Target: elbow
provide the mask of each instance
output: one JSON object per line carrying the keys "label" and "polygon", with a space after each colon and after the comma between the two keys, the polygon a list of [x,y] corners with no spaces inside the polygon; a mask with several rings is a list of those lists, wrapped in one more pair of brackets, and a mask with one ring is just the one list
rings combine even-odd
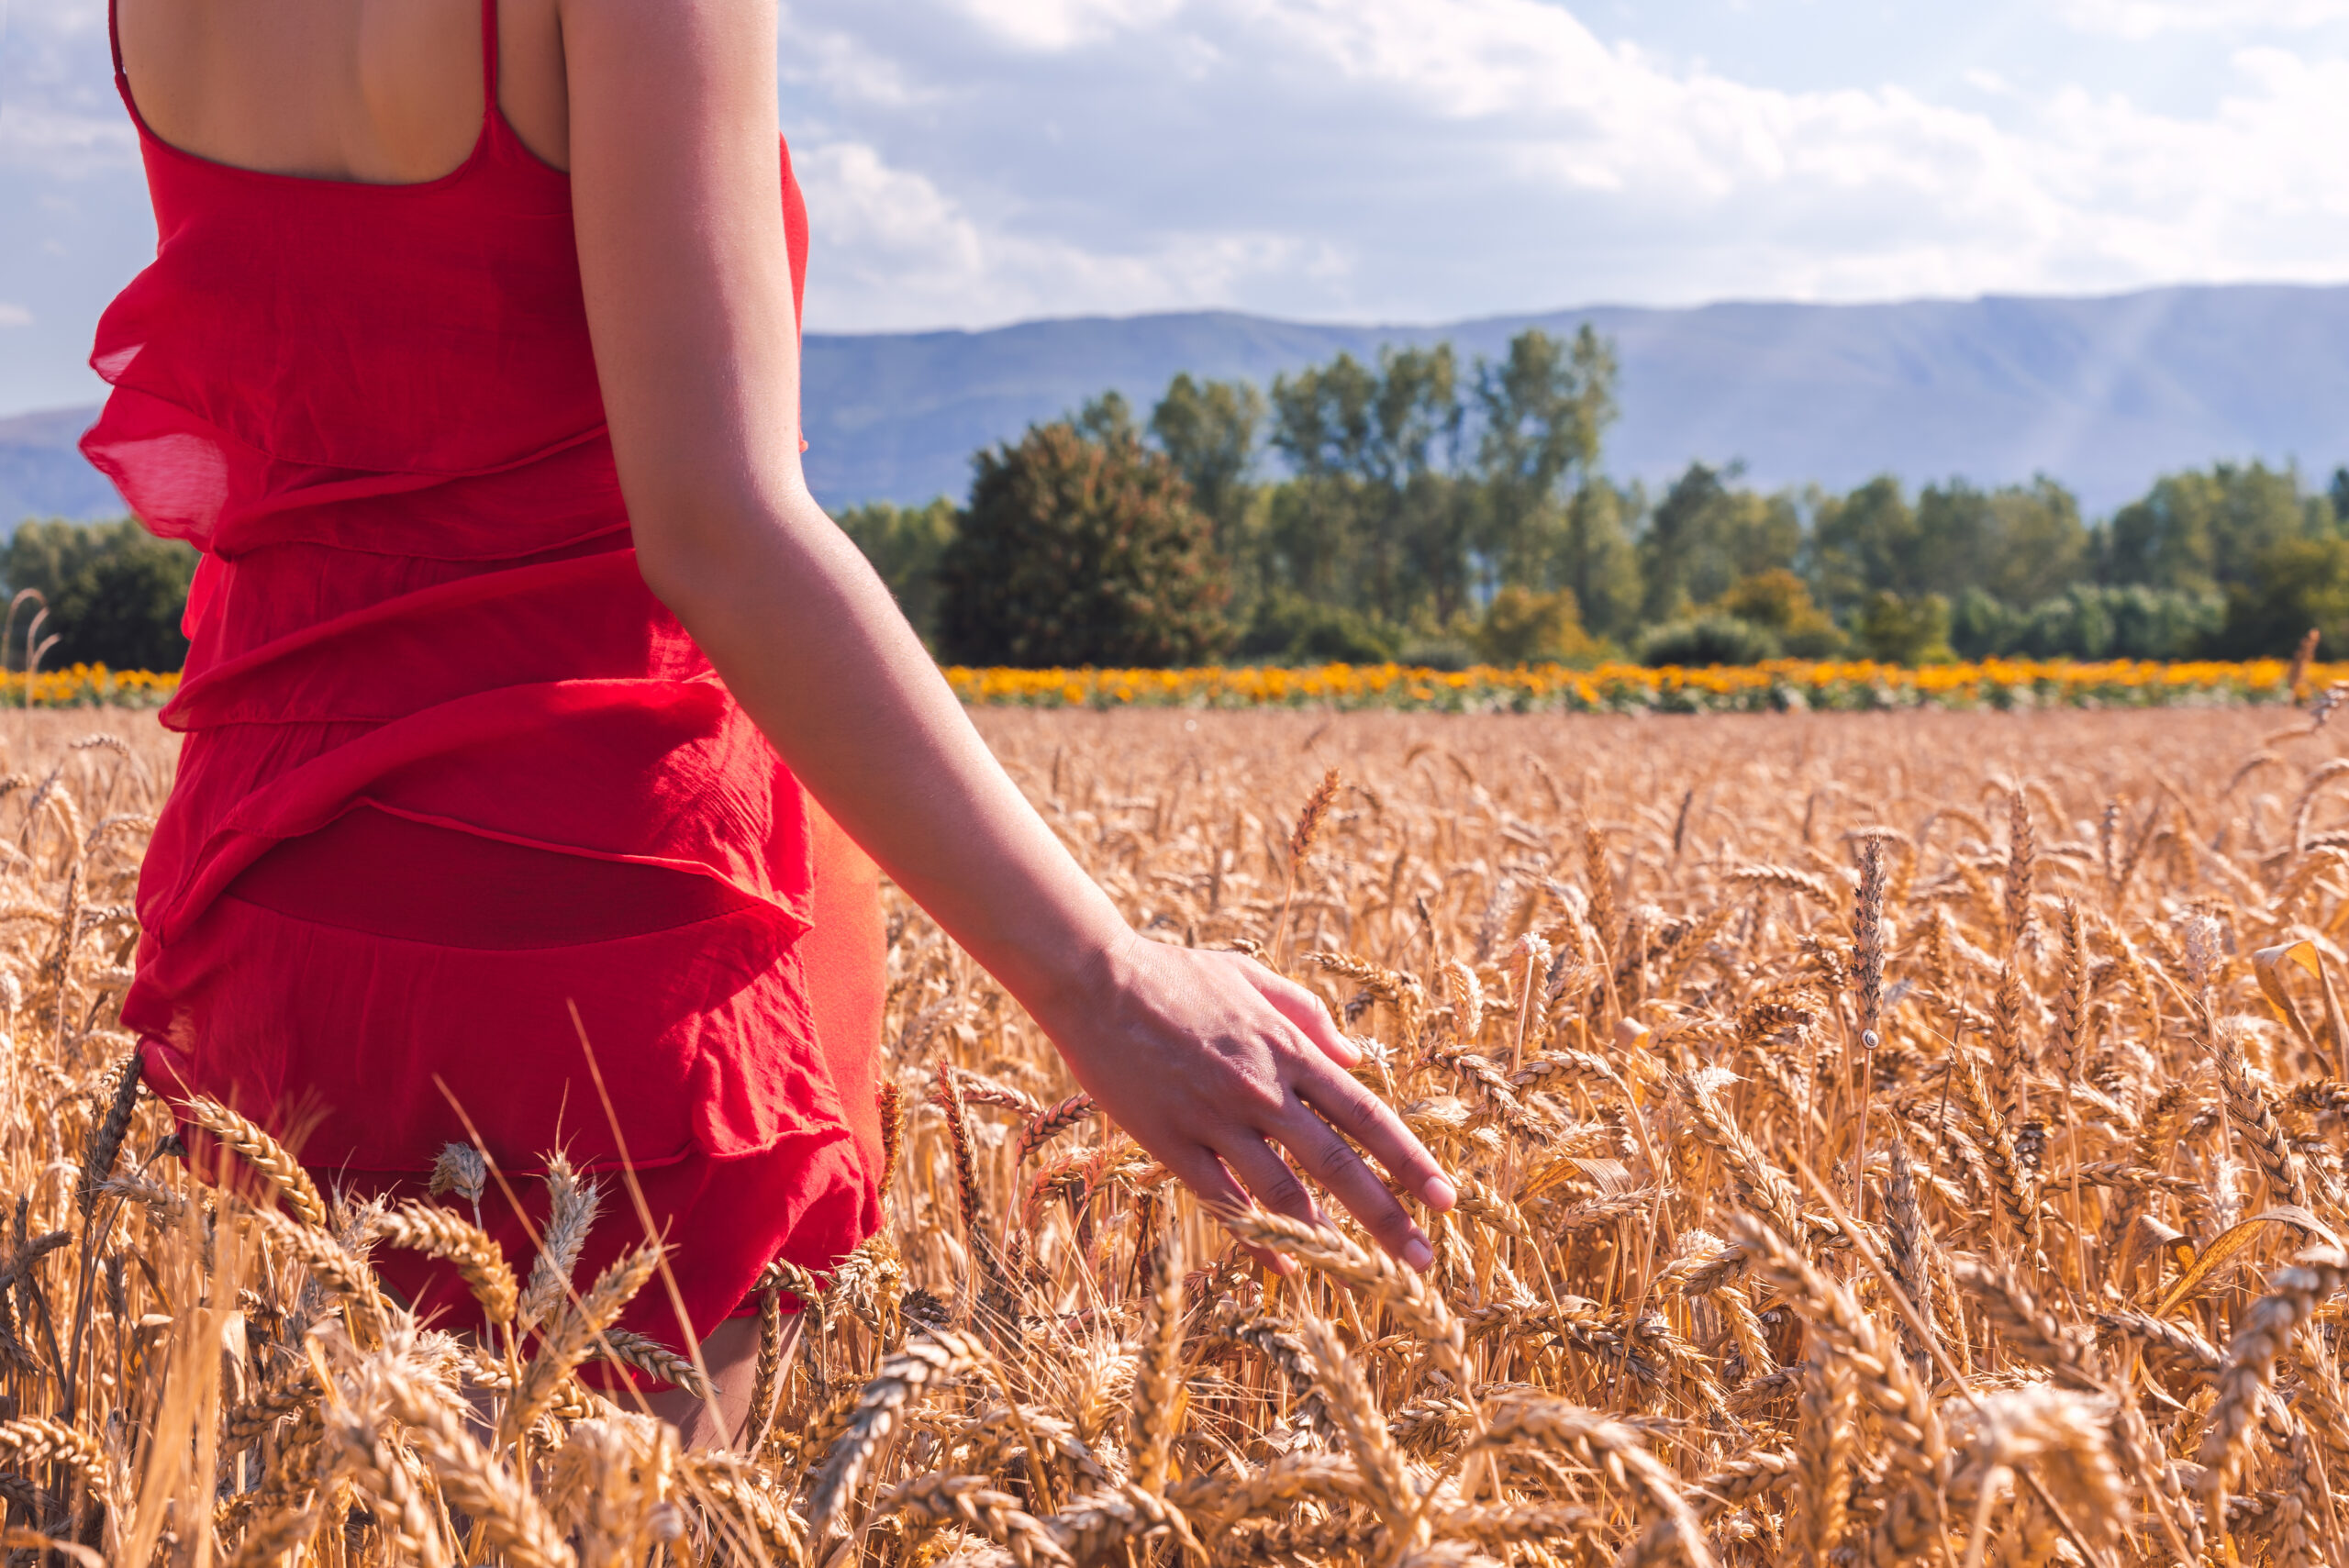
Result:
{"label": "elbow", "polygon": [[674,505],[642,508],[631,507],[631,531],[638,571],[647,587],[674,615],[690,623],[710,581],[718,574],[713,568],[724,556],[718,531]]}
{"label": "elbow", "polygon": [[759,513],[757,485],[744,482],[746,476],[726,474],[722,464],[643,466],[631,475],[623,464],[622,485],[639,571],[649,589],[674,614],[690,622],[696,606],[725,577],[725,563],[741,550],[748,521]]}
{"label": "elbow", "polygon": [[630,505],[631,530],[640,574],[653,595],[689,628],[742,593],[747,582],[763,576],[774,555],[792,552],[792,542],[806,512],[830,525],[803,491],[779,495],[696,488],[662,494]]}
{"label": "elbow", "polygon": [[637,529],[635,553],[639,573],[648,590],[679,620],[689,625],[697,618],[697,607],[707,596],[702,585],[712,574],[697,551],[673,539],[648,539],[643,529]]}

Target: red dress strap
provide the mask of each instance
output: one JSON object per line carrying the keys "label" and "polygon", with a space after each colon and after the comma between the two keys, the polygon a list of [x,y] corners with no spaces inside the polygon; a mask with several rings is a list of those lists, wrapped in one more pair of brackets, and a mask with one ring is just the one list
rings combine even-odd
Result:
{"label": "red dress strap", "polygon": [[[128,91],[119,40],[117,9],[117,0],[108,0],[108,33],[116,78],[128,102]],[[493,5],[495,0],[487,0]]]}

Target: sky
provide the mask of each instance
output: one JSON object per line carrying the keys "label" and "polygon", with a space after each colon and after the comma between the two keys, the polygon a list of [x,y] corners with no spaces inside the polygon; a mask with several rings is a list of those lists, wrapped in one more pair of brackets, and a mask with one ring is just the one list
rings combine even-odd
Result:
{"label": "sky", "polygon": [[[2349,280],[2349,0],[784,0],[779,69],[785,119],[816,236],[806,326],[814,332],[975,328],[1041,317],[1221,307],[1308,320],[1419,323],[1603,303],[1683,305],[1726,299],[1865,300],[2111,292],[2180,282]],[[110,86],[103,0],[0,0],[0,414],[95,401],[99,387],[82,362],[97,312],[153,250],[133,139]]]}

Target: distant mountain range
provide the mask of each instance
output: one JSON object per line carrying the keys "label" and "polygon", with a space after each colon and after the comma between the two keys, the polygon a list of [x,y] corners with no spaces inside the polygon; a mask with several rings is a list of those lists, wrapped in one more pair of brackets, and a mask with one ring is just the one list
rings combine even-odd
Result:
{"label": "distant mountain range", "polygon": [[[2008,297],[1865,306],[1727,304],[1688,309],[1598,308],[1417,327],[1305,325],[1220,312],[1057,319],[980,331],[810,336],[805,351],[809,479],[833,507],[880,498],[911,504],[965,491],[971,453],[1115,386],[1144,412],[1175,373],[1259,381],[1349,351],[1451,340],[1465,357],[1497,355],[1527,326],[1565,335],[1586,321],[1614,339],[1621,357],[1621,420],[1609,434],[1606,466],[1619,477],[1664,481],[1694,460],[1744,462],[1748,481],[1766,487],[1812,481],[1841,490],[1888,472],[1914,485],[1955,475],[1991,484],[2048,473],[2075,489],[2091,513],[2109,513],[2161,473],[2224,459],[2298,462],[2315,482],[2349,459],[2349,287],[2236,285],[2170,288],[2102,298]],[[95,411],[77,408],[0,419],[0,523],[28,515],[112,516],[120,503],[72,448]]]}

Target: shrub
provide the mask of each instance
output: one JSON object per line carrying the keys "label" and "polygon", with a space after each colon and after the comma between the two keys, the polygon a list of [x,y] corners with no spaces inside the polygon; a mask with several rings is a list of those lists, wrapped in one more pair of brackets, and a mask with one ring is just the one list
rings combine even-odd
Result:
{"label": "shrub", "polygon": [[1743,578],[1713,604],[1713,610],[1770,631],[1786,655],[1814,660],[1833,657],[1846,650],[1848,639],[1813,601],[1808,585],[1794,572],[1780,567]]}
{"label": "shrub", "polygon": [[1691,620],[1669,623],[1653,629],[1641,639],[1637,651],[1641,662],[1653,667],[1670,665],[1690,668],[1757,664],[1780,656],[1782,650],[1775,635],[1765,628],[1730,615],[1709,614]]}
{"label": "shrub", "polygon": [[1865,656],[1882,662],[1913,665],[1950,662],[1955,657],[1950,646],[1951,607],[1947,598],[1933,593],[1909,598],[1881,591],[1867,600],[1857,632],[1857,639]]}
{"label": "shrub", "polygon": [[1276,664],[1385,663],[1397,657],[1397,640],[1391,632],[1358,612],[1309,598],[1286,590],[1276,590],[1260,601],[1237,650],[1242,657]]}
{"label": "shrub", "polygon": [[1111,429],[1093,438],[1065,421],[1030,428],[1020,442],[977,454],[972,495],[941,562],[938,634],[942,653],[953,662],[1020,667],[1102,666],[1160,667],[1201,662],[1221,651],[1230,638],[1221,609],[1229,595],[1224,571],[1211,551],[1209,524],[1191,505],[1187,489],[1163,456],[1145,449],[1130,430]]}
{"label": "shrub", "polygon": [[1497,594],[1470,639],[1478,655],[1490,665],[1513,667],[1552,662],[1592,662],[1603,653],[1602,646],[1583,630],[1575,597],[1569,589],[1539,595],[1522,587],[1509,586]]}
{"label": "shrub", "polygon": [[1463,639],[1450,636],[1437,636],[1410,642],[1402,648],[1397,655],[1397,662],[1408,667],[1457,674],[1472,668],[1479,662],[1480,657],[1475,648]]}

